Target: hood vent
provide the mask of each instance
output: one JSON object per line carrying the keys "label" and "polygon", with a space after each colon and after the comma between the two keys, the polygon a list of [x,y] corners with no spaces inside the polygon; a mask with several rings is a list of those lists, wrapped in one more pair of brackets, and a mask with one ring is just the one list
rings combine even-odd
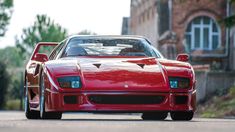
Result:
{"label": "hood vent", "polygon": [[146,64],[136,64],[139,66],[143,69],[145,65]]}
{"label": "hood vent", "polygon": [[100,68],[101,64],[92,64],[98,68]]}

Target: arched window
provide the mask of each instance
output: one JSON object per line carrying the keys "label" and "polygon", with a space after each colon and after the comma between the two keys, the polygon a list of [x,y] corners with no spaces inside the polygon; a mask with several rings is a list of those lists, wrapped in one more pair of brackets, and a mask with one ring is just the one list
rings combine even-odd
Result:
{"label": "arched window", "polygon": [[193,50],[212,50],[217,49],[220,44],[220,31],[218,26],[214,20],[210,18],[205,16],[201,16],[194,19],[189,24],[186,31],[185,36],[187,49],[190,51]]}

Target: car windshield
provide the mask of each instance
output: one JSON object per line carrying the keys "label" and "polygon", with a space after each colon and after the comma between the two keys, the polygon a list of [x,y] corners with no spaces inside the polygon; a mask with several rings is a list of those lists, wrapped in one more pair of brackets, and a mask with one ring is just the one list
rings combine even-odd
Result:
{"label": "car windshield", "polygon": [[68,43],[66,47],[62,56],[62,57],[77,56],[133,56],[152,57],[158,57],[154,51],[151,46],[146,40],[142,39],[119,39],[113,38],[115,39],[106,38],[108,39],[100,38],[81,38],[77,37],[79,38],[72,38]]}

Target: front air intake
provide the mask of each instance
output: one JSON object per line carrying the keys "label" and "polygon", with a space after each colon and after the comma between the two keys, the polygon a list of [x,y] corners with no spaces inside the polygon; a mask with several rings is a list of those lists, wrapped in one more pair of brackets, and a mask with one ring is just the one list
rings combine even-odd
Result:
{"label": "front air intake", "polygon": [[64,103],[67,104],[77,104],[78,102],[77,96],[64,96]]}
{"label": "front air intake", "polygon": [[89,96],[89,100],[91,103],[98,104],[159,104],[163,102],[164,100],[164,96],[157,95],[153,96],[139,95],[108,95],[91,95]]}
{"label": "front air intake", "polygon": [[187,104],[188,102],[188,96],[175,96],[175,104],[179,105],[182,104]]}

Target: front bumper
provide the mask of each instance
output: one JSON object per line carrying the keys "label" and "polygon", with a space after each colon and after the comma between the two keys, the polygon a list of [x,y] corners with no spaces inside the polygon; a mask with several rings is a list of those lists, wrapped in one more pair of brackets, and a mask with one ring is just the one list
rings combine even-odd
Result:
{"label": "front bumper", "polygon": [[[131,112],[137,112],[158,111],[195,111],[196,107],[196,89],[192,92],[184,93],[171,93],[149,92],[102,92],[86,91],[82,91],[78,93],[64,93],[54,92],[47,90],[46,91],[46,111],[56,111],[67,112],[72,111],[99,112]],[[114,95],[133,96],[137,95],[146,96],[164,96],[164,100],[160,103],[156,104],[99,104],[94,103],[88,98],[92,95],[111,95],[116,96]],[[76,102],[72,101],[72,103],[66,103],[64,96],[69,97],[75,97]],[[184,103],[177,101],[176,97],[180,97],[184,97],[187,99]]]}

